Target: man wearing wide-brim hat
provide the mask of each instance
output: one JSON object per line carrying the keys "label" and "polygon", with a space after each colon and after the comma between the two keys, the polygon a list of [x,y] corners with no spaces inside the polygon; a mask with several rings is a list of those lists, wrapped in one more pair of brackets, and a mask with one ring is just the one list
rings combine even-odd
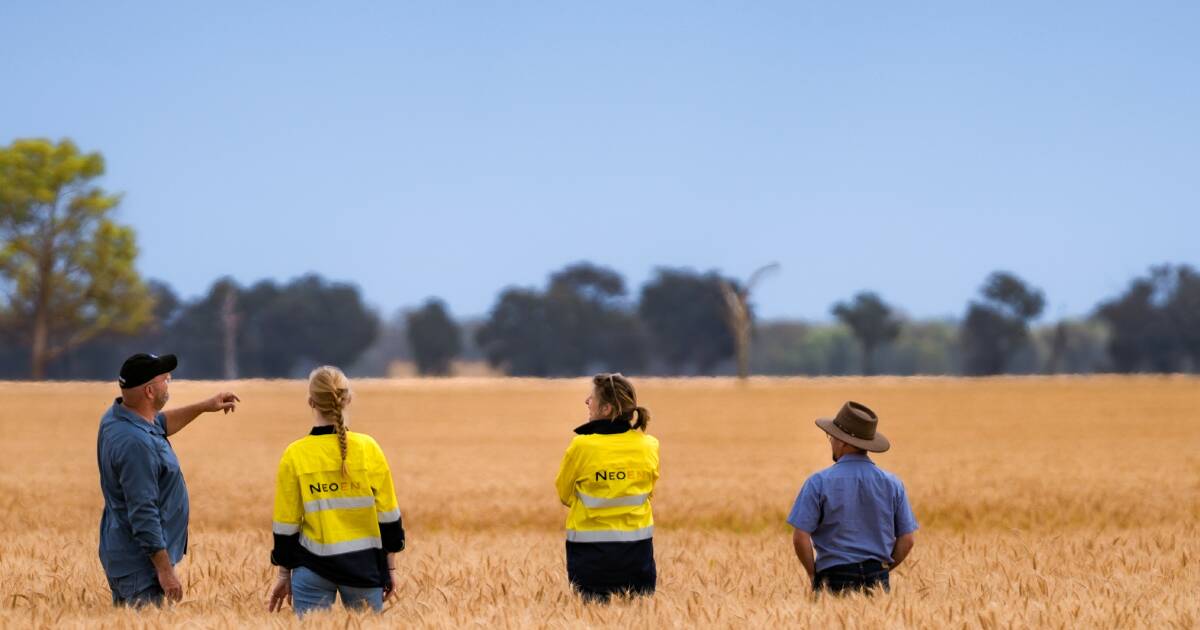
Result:
{"label": "man wearing wide-brim hat", "polygon": [[811,581],[813,589],[840,592],[847,590],[889,589],[889,573],[906,558],[914,543],[914,533],[918,526],[909,504],[904,486],[896,476],[877,467],[866,453],[888,451],[891,443],[877,430],[878,416],[865,405],[851,401],[844,404],[835,417],[816,419],[816,425],[828,434],[834,465],[812,475],[803,485],[787,520],[795,528],[793,542],[796,554]]}

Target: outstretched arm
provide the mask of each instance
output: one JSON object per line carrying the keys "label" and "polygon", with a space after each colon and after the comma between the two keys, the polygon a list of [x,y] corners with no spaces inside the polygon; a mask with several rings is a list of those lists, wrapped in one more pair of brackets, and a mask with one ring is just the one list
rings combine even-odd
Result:
{"label": "outstretched arm", "polygon": [[209,412],[223,411],[227,414],[236,410],[236,404],[241,401],[233,392],[221,392],[206,400],[190,405],[174,408],[164,412],[166,436],[171,436],[184,428],[202,413]]}

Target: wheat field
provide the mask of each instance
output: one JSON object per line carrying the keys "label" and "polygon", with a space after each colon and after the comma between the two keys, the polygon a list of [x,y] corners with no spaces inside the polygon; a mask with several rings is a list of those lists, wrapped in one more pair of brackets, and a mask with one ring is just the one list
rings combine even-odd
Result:
{"label": "wheat field", "polygon": [[[1200,378],[1096,378],[886,379],[639,380],[640,399],[655,415],[649,431],[662,441],[662,479],[654,495],[659,589],[654,598],[603,606],[580,604],[566,586],[561,528],[565,516],[551,487],[560,456],[585,411],[587,380],[356,381],[351,427],[376,436],[391,461],[410,544],[398,560],[400,585],[381,616],[337,609],[307,617],[304,626],[527,627],[823,627],[922,628],[1198,627],[1200,617]],[[94,453],[97,420],[116,394],[111,384],[1,384],[0,495],[0,624],[9,627],[286,627],[300,625],[289,612],[267,614],[264,600],[274,572],[268,561],[274,470],[283,447],[309,428],[304,383],[248,381],[227,384],[175,381],[171,402],[186,404],[228,387],[245,401],[234,416],[205,415],[172,439],[185,471],[192,503],[191,545],[180,569],[186,597],[175,607],[140,612],[114,609],[95,551],[101,506]],[[834,412],[848,398],[874,406],[894,447],[875,461],[903,478],[921,527],[910,560],[893,575],[890,595],[815,598],[807,591],[784,518],[805,476],[829,464],[828,443],[811,421]]]}

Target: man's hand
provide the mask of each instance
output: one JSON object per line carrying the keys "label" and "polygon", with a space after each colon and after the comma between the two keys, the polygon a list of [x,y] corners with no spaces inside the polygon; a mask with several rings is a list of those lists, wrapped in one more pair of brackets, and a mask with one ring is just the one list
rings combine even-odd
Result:
{"label": "man's hand", "polygon": [[275,612],[281,610],[285,599],[290,607],[292,604],[292,595],[290,574],[285,575],[282,570],[270,592],[268,603],[268,612]]}
{"label": "man's hand", "polygon": [[902,563],[909,554],[915,543],[915,538],[914,533],[910,532],[897,538],[894,547],[892,555],[892,562],[889,570],[893,570]]}
{"label": "man's hand", "polygon": [[237,395],[232,392],[220,392],[204,402],[204,412],[214,412],[221,411],[227,414],[236,411],[236,405],[240,400]]}
{"label": "man's hand", "polygon": [[174,602],[181,600],[183,593],[182,585],[176,575],[173,566],[170,562],[169,555],[165,549],[160,549],[151,554],[150,559],[155,568],[158,581],[168,601]]}
{"label": "man's hand", "polygon": [[793,536],[793,544],[795,553],[807,575],[811,583],[815,578],[815,554],[810,533],[804,531],[799,529],[794,529]]}
{"label": "man's hand", "polygon": [[237,395],[231,392],[221,392],[203,401],[186,406],[163,411],[166,418],[166,433],[168,437],[183,429],[202,413],[222,411],[227,414],[236,410],[236,405],[241,401]]}
{"label": "man's hand", "polygon": [[168,566],[165,570],[161,569],[157,571],[157,579],[168,601],[177,602],[181,600],[183,595],[183,588],[181,583],[175,573],[173,567]]}

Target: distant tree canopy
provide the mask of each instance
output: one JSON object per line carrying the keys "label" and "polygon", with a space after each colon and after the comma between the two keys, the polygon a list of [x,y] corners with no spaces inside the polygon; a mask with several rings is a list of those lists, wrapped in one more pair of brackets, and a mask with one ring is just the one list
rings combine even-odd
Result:
{"label": "distant tree canopy", "polygon": [[1190,266],[1160,266],[1152,269],[1147,276],[1136,278],[1123,294],[1099,306],[1096,315],[1110,326],[1111,333],[1108,348],[1115,369],[1121,372],[1171,372],[1187,370],[1200,370],[1200,275]]}
{"label": "distant tree canopy", "polygon": [[0,148],[0,287],[8,296],[0,308],[0,322],[14,340],[28,349],[29,376],[38,379],[46,377],[53,361],[105,333],[136,333],[151,320],[154,303],[150,293],[134,267],[137,251],[133,229],[115,222],[112,215],[120,200],[92,183],[105,172],[104,160],[99,153],[81,153],[73,142],[25,139]]}
{"label": "distant tree canopy", "polygon": [[860,292],[849,302],[838,303],[832,309],[832,313],[853,332],[862,349],[862,373],[868,375],[875,374],[874,362],[876,350],[881,346],[892,342],[899,336],[901,329],[901,322],[895,315],[892,308],[873,292]]}
{"label": "distant tree canopy", "polygon": [[237,292],[237,361],[240,374],[275,378],[299,376],[305,370],[319,364],[349,365],[375,340],[379,327],[378,316],[364,305],[357,288],[352,285],[327,281],[315,275],[307,275],[283,285],[265,279],[248,288],[240,288],[227,279],[216,282],[206,296],[184,308],[170,328],[171,342],[181,355],[180,373],[193,378],[218,378],[222,373],[223,355],[221,305],[230,286]]}
{"label": "distant tree canopy", "polygon": [[987,280],[981,290],[981,300],[970,302],[962,328],[962,338],[965,374],[974,375],[992,375],[1006,372],[1017,353],[1029,344],[1029,323],[1040,315],[1044,307],[1044,297],[1042,292],[1029,286],[1017,276],[1007,272],[994,272]]}
{"label": "distant tree canopy", "polygon": [[755,280],[775,265],[758,269],[744,286],[715,272],[660,267],[634,297],[619,272],[582,261],[550,274],[544,289],[508,288],[501,292],[486,318],[456,322],[437,297],[382,324],[354,286],[309,275],[284,283],[266,279],[244,288],[229,278],[218,279],[203,296],[183,299],[163,282],[143,281],[135,269],[137,251],[133,231],[112,217],[120,198],[94,184],[105,168],[99,153],[82,153],[71,141],[17,140],[0,152],[0,377],[113,379],[123,358],[135,352],[175,352],[181,356],[181,378],[298,377],[317,364],[337,364],[356,374],[382,375],[396,358],[413,358],[421,374],[448,375],[455,357],[486,361],[515,376],[572,376],[602,371],[680,375],[730,373],[735,363],[740,374],[971,374],[1089,372],[1200,372],[1200,273],[1188,265],[1155,267],[1120,294],[1099,305],[1091,317],[1034,326],[1046,306],[1043,293],[1009,272],[990,274],[961,321],[904,321],[876,293],[862,292],[830,308],[837,324],[778,321],[755,325],[750,295]]}
{"label": "distant tree canopy", "polygon": [[735,350],[735,341],[728,321],[726,301],[722,287],[722,280],[736,286],[736,281],[723,278],[715,272],[701,274],[688,270],[661,268],[650,282],[643,287],[638,312],[648,331],[655,354],[674,373],[684,373],[690,370],[700,374],[711,374],[718,364],[733,357]]}
{"label": "distant tree canopy", "polygon": [[546,291],[512,288],[504,290],[484,325],[476,332],[476,341],[491,364],[504,367],[509,374],[528,376],[557,376],[576,375],[595,370],[623,370],[635,372],[644,367],[645,355],[639,323],[624,300],[626,293],[623,278],[611,270],[586,263],[577,263],[551,275]]}
{"label": "distant tree canopy", "polygon": [[408,313],[406,321],[408,338],[418,372],[423,375],[444,376],[451,374],[451,361],[462,352],[461,330],[447,312],[444,302],[435,298],[430,298],[422,307]]}

